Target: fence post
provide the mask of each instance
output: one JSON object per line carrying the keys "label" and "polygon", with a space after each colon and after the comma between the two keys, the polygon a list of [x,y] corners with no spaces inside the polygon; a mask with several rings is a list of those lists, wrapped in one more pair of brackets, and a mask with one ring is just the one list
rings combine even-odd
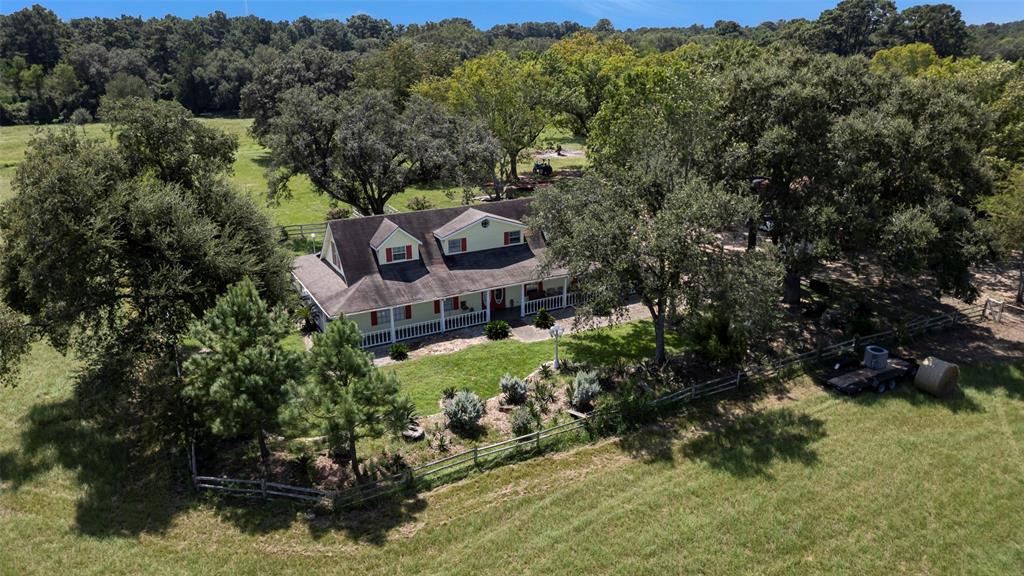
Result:
{"label": "fence post", "polygon": [[854,335],[853,340],[853,346],[852,350],[855,355],[856,355],[857,351],[858,343],[859,338],[858,335]]}
{"label": "fence post", "polygon": [[735,387],[738,391],[739,390],[742,374],[742,370],[739,370],[736,375],[735,383]]}
{"label": "fence post", "polygon": [[479,468],[478,455],[478,446],[474,446],[473,449],[473,455],[474,467]]}
{"label": "fence post", "polygon": [[541,442],[540,444],[541,436],[541,431],[539,430],[535,433],[536,437],[536,447],[539,452],[541,448]]}
{"label": "fence post", "polygon": [[261,489],[262,498],[265,499],[267,498],[266,480],[267,479],[263,478],[260,483]]}

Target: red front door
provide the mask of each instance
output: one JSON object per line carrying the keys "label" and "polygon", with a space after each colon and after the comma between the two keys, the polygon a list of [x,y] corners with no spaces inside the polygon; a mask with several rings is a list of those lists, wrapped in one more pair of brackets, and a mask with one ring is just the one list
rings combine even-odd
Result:
{"label": "red front door", "polygon": [[492,310],[500,310],[506,308],[506,291],[503,287],[502,289],[491,290],[490,293],[491,300],[490,305]]}

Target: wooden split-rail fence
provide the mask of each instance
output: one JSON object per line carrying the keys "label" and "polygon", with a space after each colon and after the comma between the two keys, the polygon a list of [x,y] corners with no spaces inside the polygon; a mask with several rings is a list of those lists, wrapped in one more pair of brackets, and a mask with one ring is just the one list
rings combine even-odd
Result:
{"label": "wooden split-rail fence", "polygon": [[[464,473],[497,463],[501,458],[510,456],[527,457],[542,453],[545,445],[550,445],[552,438],[590,428],[597,418],[610,415],[609,411],[592,411],[572,421],[496,443],[475,447],[440,459],[425,463],[396,474],[340,491],[329,491],[254,480],[247,480],[197,475],[194,455],[190,462],[196,489],[211,490],[235,494],[288,498],[301,501],[331,503],[336,507],[349,507],[420,485],[439,483],[445,474]],[[841,356],[845,353],[857,353],[858,349],[869,344],[905,337],[917,336],[936,330],[984,320],[1004,321],[1008,318],[1007,309],[1014,308],[1021,313],[1018,321],[1024,320],[1024,310],[989,300],[983,305],[973,305],[951,312],[918,319],[896,328],[850,339],[789,357],[769,365],[751,367],[732,374],[700,383],[684,386],[652,400],[651,406],[663,406],[678,402],[687,402],[737,390],[746,382],[775,377],[808,362],[816,362]],[[1002,316],[995,315],[998,305]]]}

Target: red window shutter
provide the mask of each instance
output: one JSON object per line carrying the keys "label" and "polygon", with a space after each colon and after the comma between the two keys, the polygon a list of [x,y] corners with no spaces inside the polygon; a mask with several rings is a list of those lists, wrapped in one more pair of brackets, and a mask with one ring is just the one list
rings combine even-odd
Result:
{"label": "red window shutter", "polygon": [[405,308],[405,317],[407,320],[412,318],[412,312],[411,305],[406,305]]}
{"label": "red window shutter", "polygon": [[370,316],[371,325],[375,327],[378,323],[378,319],[377,312],[375,311],[371,311]]}
{"label": "red window shutter", "polygon": [[463,252],[467,251],[467,239],[465,238],[461,238],[461,251]]}
{"label": "red window shutter", "polygon": [[510,243],[510,232],[506,231],[505,233],[504,231],[504,245],[509,245]]}
{"label": "red window shutter", "polygon": [[434,311],[435,315],[440,313],[441,305],[441,301],[439,300],[435,300],[434,303]]}
{"label": "red window shutter", "polygon": [[538,282],[538,291],[542,293],[543,293],[544,289],[543,286],[543,282]]}
{"label": "red window shutter", "polygon": [[392,253],[392,248],[387,248],[386,251],[386,262],[391,263],[393,258]]}
{"label": "red window shutter", "polygon": [[412,259],[412,245],[408,245],[404,248],[406,248],[406,259]]}
{"label": "red window shutter", "polygon": [[453,297],[453,309],[458,310],[460,305],[460,302],[458,296],[454,296],[456,297]]}

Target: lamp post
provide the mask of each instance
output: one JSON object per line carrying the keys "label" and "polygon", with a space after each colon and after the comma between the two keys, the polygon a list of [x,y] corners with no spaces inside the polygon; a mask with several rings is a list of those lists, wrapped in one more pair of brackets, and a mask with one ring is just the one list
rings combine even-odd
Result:
{"label": "lamp post", "polygon": [[549,329],[550,334],[554,339],[555,343],[554,360],[554,368],[559,370],[558,343],[559,339],[564,333],[564,328],[560,325],[556,324]]}

